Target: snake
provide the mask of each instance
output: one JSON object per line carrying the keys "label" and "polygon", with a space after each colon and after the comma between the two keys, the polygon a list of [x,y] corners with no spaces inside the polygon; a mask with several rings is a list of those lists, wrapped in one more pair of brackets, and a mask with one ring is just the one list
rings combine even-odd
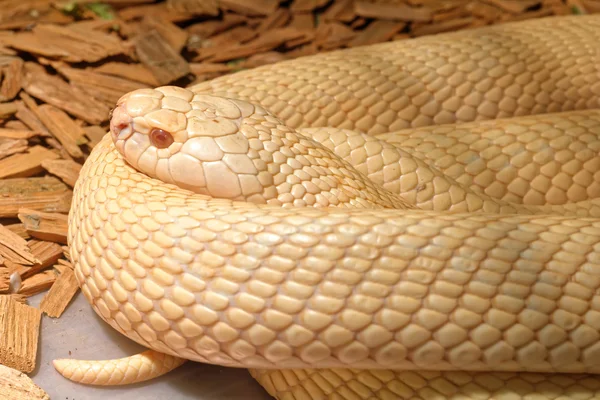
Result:
{"label": "snake", "polygon": [[150,380],[191,361],[244,369],[276,399],[510,399],[600,398],[600,263],[600,51],[600,16],[579,15],[548,17],[321,53],[242,71],[185,87],[165,86],[135,90],[122,96],[110,114],[110,129],[87,158],[76,183],[68,223],[69,254],[83,295],[103,321],[148,350],[116,360],[54,360],[54,366],[65,378],[89,385],[123,385]]}

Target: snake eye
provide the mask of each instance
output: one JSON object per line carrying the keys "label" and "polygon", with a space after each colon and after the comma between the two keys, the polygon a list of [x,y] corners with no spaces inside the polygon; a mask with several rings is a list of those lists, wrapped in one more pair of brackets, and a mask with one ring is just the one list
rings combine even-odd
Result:
{"label": "snake eye", "polygon": [[175,141],[170,133],[164,130],[157,128],[151,130],[149,137],[151,142],[156,148],[163,149],[168,147]]}

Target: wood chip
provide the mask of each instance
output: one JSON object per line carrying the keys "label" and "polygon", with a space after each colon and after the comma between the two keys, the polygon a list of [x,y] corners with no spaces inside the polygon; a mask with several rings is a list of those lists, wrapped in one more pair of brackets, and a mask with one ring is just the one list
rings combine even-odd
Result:
{"label": "wood chip", "polygon": [[60,73],[64,75],[72,83],[95,87],[110,90],[115,93],[114,103],[123,95],[131,91],[149,87],[149,85],[123,78],[111,76],[88,69],[83,69],[67,67],[63,67],[58,69]]}
{"label": "wood chip", "polygon": [[82,165],[74,161],[70,160],[46,160],[41,163],[42,167],[52,174],[57,176],[67,184],[73,188],[79,176]]}
{"label": "wood chip", "polygon": [[47,270],[36,274],[22,281],[21,285],[17,293],[25,296],[30,297],[40,293],[50,288],[53,284],[57,278],[56,273],[52,270]]}
{"label": "wood chip", "polygon": [[[232,28],[246,23],[246,17],[232,13],[224,13],[222,19],[218,20],[211,20],[190,25],[186,30],[190,33],[190,41],[198,40],[202,40],[211,36],[222,32]],[[197,35],[197,39],[193,37]]]}
{"label": "wood chip", "polygon": [[386,20],[411,21],[430,21],[432,17],[432,11],[424,7],[418,8],[411,7],[401,3],[395,4],[372,3],[364,1],[356,1],[354,10],[356,15],[367,18],[374,18]]}
{"label": "wood chip", "polygon": [[167,0],[167,7],[170,9],[180,13],[195,15],[201,15],[216,16],[219,14],[219,10],[217,0]]}
{"label": "wood chip", "polygon": [[190,73],[189,65],[185,59],[171,47],[167,41],[154,29],[139,36],[136,41],[136,53],[142,63],[148,67],[156,78],[160,85],[166,85]]}
{"label": "wood chip", "polygon": [[516,14],[523,13],[527,9],[539,5],[540,0],[481,0],[487,3],[491,4],[499,8],[508,12]]}
{"label": "wood chip", "polygon": [[279,1],[277,0],[220,0],[220,6],[226,9],[248,16],[260,16],[272,14],[277,9]]}
{"label": "wood chip", "polygon": [[353,39],[348,44],[349,47],[360,46],[379,43],[390,40],[396,34],[406,27],[406,23],[386,20],[375,20],[367,28],[362,31]]}
{"label": "wood chip", "polygon": [[66,214],[54,213],[47,213],[25,208],[19,209],[18,216],[19,220],[24,224],[27,231],[32,237],[42,240],[55,242],[65,244],[67,244],[68,224],[68,218]]}
{"label": "wood chip", "polygon": [[35,26],[32,32],[24,32],[13,35],[8,41],[9,46],[30,53],[71,62],[95,62],[107,57],[125,53],[124,48],[120,40],[114,36],[98,31],[73,29],[57,25],[41,24]]}
{"label": "wood chip", "polygon": [[78,291],[79,287],[73,270],[67,268],[63,270],[41,302],[40,307],[41,311],[51,317],[56,318],[60,317],[72,299]]}
{"label": "wood chip", "polygon": [[502,13],[502,11],[496,7],[492,5],[484,3],[480,1],[474,1],[466,5],[465,10],[470,12],[474,16],[490,21],[497,19]]}
{"label": "wood chip", "polygon": [[186,12],[181,12],[173,9],[163,2],[163,3],[124,8],[118,12],[118,17],[120,20],[129,21],[142,18],[146,16],[153,15],[159,16],[171,22],[179,22],[186,21],[193,18],[194,14]]}
{"label": "wood chip", "polygon": [[16,58],[3,69],[4,78],[0,87],[0,101],[4,102],[11,100],[18,94],[21,89],[22,85],[22,75],[24,63],[22,59]]}
{"label": "wood chip", "polygon": [[3,260],[1,256],[0,258],[0,294],[9,292],[10,288],[10,277],[11,271],[4,265],[2,265]]}
{"label": "wood chip", "polygon": [[45,212],[53,212],[68,213],[70,208],[73,193],[65,184],[56,178],[52,177],[36,177],[34,178],[24,178],[4,179],[0,180],[0,218],[13,218],[17,217],[19,208],[27,208]]}
{"label": "wood chip", "polygon": [[268,15],[260,24],[255,31],[258,33],[266,31],[271,29],[283,27],[289,22],[290,18],[290,13],[287,9],[283,8],[279,8],[274,12]]}
{"label": "wood chip", "polygon": [[0,179],[5,178],[27,177],[35,175],[43,171],[41,164],[44,160],[52,160],[60,157],[54,152],[46,148],[39,145],[37,145],[30,148],[27,153],[21,153],[10,156],[0,160]]}
{"label": "wood chip", "polygon": [[85,133],[82,128],[71,119],[67,113],[49,104],[44,104],[39,107],[39,117],[42,122],[50,132],[60,143],[71,156],[75,158],[83,158],[83,153],[78,145],[85,143],[84,137]]}
{"label": "wood chip", "polygon": [[18,102],[11,102],[7,103],[4,103],[0,104],[0,118],[5,118],[10,116],[16,113],[17,111],[17,106]]}
{"label": "wood chip", "polygon": [[86,136],[90,141],[88,144],[92,148],[101,141],[103,137],[107,134],[107,130],[101,127],[96,125],[91,125],[93,126],[88,126],[83,128],[85,132]]}
{"label": "wood chip", "polygon": [[426,25],[419,27],[413,29],[413,34],[416,36],[428,35],[433,34],[450,31],[464,27],[471,24],[476,20],[472,17],[465,17],[467,18],[454,19],[442,22],[435,24]]}
{"label": "wood chip", "polygon": [[27,140],[23,139],[9,139],[0,137],[0,160],[14,154],[25,152],[28,148],[28,144]]}
{"label": "wood chip", "polygon": [[36,364],[41,315],[41,310],[27,305],[21,304],[10,297],[4,295],[0,297],[0,333],[0,363],[8,367],[16,369],[22,372],[29,373],[33,371]]}
{"label": "wood chip", "polygon": [[353,0],[339,0],[341,1],[336,1],[322,14],[322,18],[326,21],[334,21],[345,22],[347,23],[352,21],[355,17],[354,9],[353,4]]}
{"label": "wood chip", "polygon": [[8,260],[6,264],[10,271],[18,273],[21,278],[25,279],[38,273],[44,270],[58,262],[60,258],[64,256],[64,252],[61,245],[55,242],[32,239],[27,242],[28,246],[31,250],[32,253],[39,261],[32,265],[23,265],[12,263]]}
{"label": "wood chip", "polygon": [[0,138],[7,139],[29,139],[39,135],[39,132],[32,131],[28,130],[18,130],[14,129],[0,128]]}
{"label": "wood chip", "polygon": [[13,224],[5,225],[5,228],[9,229],[12,232],[24,239],[29,239],[30,235],[26,232],[24,225],[21,223],[17,223]]}
{"label": "wood chip", "polygon": [[26,81],[24,88],[28,94],[65,111],[72,115],[82,119],[91,124],[98,124],[108,119],[109,108],[88,94],[76,88],[59,78],[45,73],[36,73],[26,77]]}
{"label": "wood chip", "polygon": [[293,12],[311,12],[318,8],[325,6],[330,0],[294,0],[289,8]]}
{"label": "wood chip", "polygon": [[51,134],[39,119],[37,115],[38,107],[34,99],[32,98],[24,92],[21,92],[20,96],[24,101],[19,103],[17,107],[18,111],[17,110],[16,116],[22,123],[30,129],[35,132],[40,132],[41,136],[51,137]]}
{"label": "wood chip", "polygon": [[341,23],[337,22],[331,22],[329,23],[325,23],[320,25],[317,30],[317,37],[315,41],[318,46],[323,49],[332,49],[340,47],[350,41],[356,34],[352,29]]}
{"label": "wood chip", "polygon": [[42,389],[34,383],[32,379],[25,374],[17,370],[0,364],[0,398],[7,400],[21,400],[25,399],[30,400],[50,400],[49,395]]}
{"label": "wood chip", "polygon": [[107,75],[119,77],[132,81],[139,82],[152,87],[160,85],[150,70],[146,67],[140,64],[130,64],[118,62],[108,62],[94,69],[95,72]]}
{"label": "wood chip", "polygon": [[313,30],[315,26],[315,19],[312,13],[297,13],[292,15],[292,20],[289,26],[301,30]]}
{"label": "wood chip", "polygon": [[28,304],[27,299],[27,297],[21,294],[11,293],[6,295],[11,298],[17,302],[21,304]]}
{"label": "wood chip", "polygon": [[9,261],[16,264],[25,265],[31,266],[41,261],[33,254],[26,241],[21,237],[4,226],[0,224],[0,256],[7,262]]}
{"label": "wood chip", "polygon": [[141,27],[146,30],[150,30],[155,29],[170,45],[176,53],[180,53],[186,44],[188,37],[188,32],[180,28],[176,25],[168,21],[157,16],[147,16],[142,20]]}

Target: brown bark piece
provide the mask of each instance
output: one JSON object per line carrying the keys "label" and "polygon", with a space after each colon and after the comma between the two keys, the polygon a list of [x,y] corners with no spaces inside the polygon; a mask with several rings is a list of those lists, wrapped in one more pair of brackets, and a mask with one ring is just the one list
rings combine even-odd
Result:
{"label": "brown bark piece", "polygon": [[47,270],[36,274],[22,281],[21,285],[17,293],[25,296],[30,297],[42,292],[48,289],[52,286],[56,279],[56,273],[52,270]]}
{"label": "brown bark piece", "polygon": [[423,22],[430,21],[432,17],[432,11],[424,7],[419,8],[411,7],[401,3],[395,4],[372,3],[364,1],[356,1],[354,10],[356,15],[367,18],[372,18],[388,20],[409,21],[419,21]]}
{"label": "brown bark piece", "polygon": [[0,294],[9,292],[10,288],[10,276],[11,272],[6,266],[1,264],[4,262],[1,256],[0,257]]}
{"label": "brown bark piece", "polygon": [[21,223],[13,223],[15,224],[5,225],[5,228],[9,229],[12,232],[24,239],[29,239],[30,237],[28,233],[27,233],[23,224]]}
{"label": "brown bark piece", "polygon": [[27,297],[23,295],[14,293],[13,293],[6,295],[8,296],[14,300],[21,304],[27,304]]}
{"label": "brown bark piece", "polygon": [[191,72],[195,75],[200,75],[218,73],[220,74],[229,72],[233,69],[231,67],[225,64],[219,63],[191,63],[189,64]]}
{"label": "brown bark piece", "polygon": [[65,76],[71,83],[82,84],[113,90],[116,94],[120,93],[119,97],[131,91],[149,87],[148,85],[130,80],[125,78],[115,77],[96,72],[89,69],[82,69],[67,67],[59,68],[59,72]]}
{"label": "brown bark piece", "polygon": [[189,66],[187,62],[181,55],[174,51],[167,41],[154,29],[139,36],[136,42],[136,53],[142,63],[148,67],[156,78],[160,85],[166,85],[190,73]]}
{"label": "brown bark piece", "polygon": [[160,85],[149,69],[140,64],[129,64],[118,62],[108,62],[94,69],[95,72],[107,75],[114,76],[126,79],[130,81],[136,81],[148,85],[152,87]]}
{"label": "brown bark piece", "polygon": [[264,65],[271,64],[285,60],[288,58],[287,55],[280,52],[271,51],[269,52],[261,53],[253,55],[247,58],[242,64],[244,68],[253,68]]}
{"label": "brown bark piece", "polygon": [[500,21],[517,21],[529,19],[546,17],[552,15],[553,11],[550,7],[545,9],[541,9],[536,11],[528,12],[520,14],[513,14],[505,13],[500,17]]}
{"label": "brown bark piece", "polygon": [[218,16],[219,10],[217,0],[167,0],[166,4],[168,8],[177,12],[182,13],[196,15]]}
{"label": "brown bark piece", "polygon": [[407,23],[384,20],[377,20],[369,24],[367,28],[358,33],[356,37],[349,42],[347,46],[353,47],[373,44],[391,40],[394,35],[404,29]]}
{"label": "brown bark piece", "polygon": [[18,130],[14,129],[0,128],[0,138],[9,139],[29,139],[39,135],[39,133],[34,131],[26,130]]}
{"label": "brown bark piece", "polygon": [[40,329],[41,313],[39,309],[19,303],[9,296],[0,296],[0,333],[0,363],[8,367],[16,369],[22,372],[28,373],[34,370],[36,363],[39,334]]}
{"label": "brown bark piece", "polygon": [[81,90],[76,88],[59,78],[51,75],[38,73],[27,76],[24,88],[28,94],[65,111],[72,115],[82,119],[91,124],[98,124],[107,120],[109,111],[108,107]]}
{"label": "brown bark piece", "polygon": [[79,289],[79,287],[73,270],[67,268],[62,271],[57,279],[40,303],[40,307],[41,311],[51,317],[56,318],[60,317]]}
{"label": "brown bark piece", "polygon": [[52,174],[57,176],[60,178],[71,187],[75,187],[74,186],[79,176],[82,165],[74,161],[70,160],[46,160],[42,162],[42,167]]}
{"label": "brown bark piece", "polygon": [[313,30],[315,26],[315,16],[311,13],[296,13],[291,16],[293,17],[289,26],[301,30]]}
{"label": "brown bark piece", "polygon": [[27,231],[32,237],[42,240],[65,244],[67,244],[68,224],[68,218],[66,214],[54,213],[47,213],[25,208],[19,209],[18,216],[19,220],[24,224]]}
{"label": "brown bark piece", "polygon": [[220,7],[248,16],[262,16],[271,14],[277,9],[279,1],[277,0],[220,0]]}
{"label": "brown bark piece", "polygon": [[474,16],[485,19],[485,20],[492,21],[500,17],[502,13],[500,9],[496,7],[479,1],[475,1],[468,4],[465,8],[468,11]]}
{"label": "brown bark piece", "polygon": [[290,18],[290,14],[288,9],[283,8],[279,8],[274,12],[268,15],[260,24],[255,31],[260,33],[268,30],[276,28],[283,27],[289,22]]}
{"label": "brown bark piece", "polygon": [[123,8],[118,13],[118,17],[120,20],[129,21],[151,15],[159,16],[171,22],[182,22],[193,18],[194,14],[186,12],[182,12],[172,9],[164,2],[162,3]]}
{"label": "brown bark piece", "polygon": [[47,24],[41,24],[35,26],[32,32],[18,33],[7,39],[9,46],[30,53],[63,60],[69,62],[95,62],[110,56],[123,54],[125,49],[118,38],[100,31],[73,29],[57,25]]}
{"label": "brown bark piece", "polygon": [[32,253],[32,252],[25,239],[24,239],[4,226],[0,224],[0,255],[5,261],[23,265],[33,265],[41,261]]}
{"label": "brown bark piece", "polygon": [[237,26],[242,25],[246,23],[246,17],[232,13],[224,13],[224,14],[221,20],[210,20],[199,23],[193,24],[185,29],[193,36],[199,36],[199,39],[204,39]]}
{"label": "brown bark piece", "polygon": [[325,50],[329,50],[341,47],[355,37],[356,33],[350,28],[345,25],[338,22],[322,23],[317,30],[317,36],[315,40],[316,44]]}
{"label": "brown bark piece", "polygon": [[12,218],[17,217],[19,208],[30,208],[38,211],[68,213],[70,208],[73,194],[71,190],[62,182],[56,178],[52,177],[45,177],[37,178],[24,178],[0,179],[0,218]]}
{"label": "brown bark piece", "polygon": [[44,104],[39,107],[39,117],[42,122],[50,132],[61,144],[70,155],[75,158],[83,158],[83,153],[78,145],[85,143],[84,137],[85,131],[78,125],[63,111],[51,105]]}
{"label": "brown bark piece", "polygon": [[38,111],[38,107],[34,99],[32,98],[23,91],[20,95],[24,102],[19,102],[17,108],[18,110],[15,116],[26,126],[30,129],[35,132],[40,132],[42,136],[50,137],[52,136],[45,126],[42,124],[37,115]]}
{"label": "brown bark piece", "polygon": [[16,113],[17,111],[17,103],[19,102],[7,102],[9,103],[4,103],[0,104],[0,118],[5,118],[10,116]]}
{"label": "brown bark piece", "polygon": [[516,14],[520,14],[524,12],[529,8],[538,5],[540,2],[540,0],[481,0],[487,3],[491,4],[499,8],[508,12]]}
{"label": "brown bark piece", "polygon": [[145,30],[150,30],[155,29],[170,45],[177,53],[180,53],[186,44],[188,37],[188,32],[180,28],[176,25],[157,16],[147,16],[142,21],[141,27]]}
{"label": "brown bark piece", "polygon": [[107,134],[107,130],[101,127],[96,125],[91,125],[93,126],[88,126],[83,128],[87,137],[91,141],[88,143],[88,147],[92,148],[101,141],[103,137]]}
{"label": "brown bark piece", "polygon": [[582,0],[584,6],[587,11],[591,13],[599,13],[600,11],[600,2],[596,0]]}
{"label": "brown bark piece", "polygon": [[32,265],[20,265],[7,261],[6,264],[11,272],[17,272],[23,280],[36,274],[58,262],[63,256],[63,250],[61,245],[55,242],[32,239],[27,242],[32,253],[38,260],[38,262]]}
{"label": "brown bark piece", "polygon": [[18,94],[21,89],[22,85],[22,75],[24,63],[22,59],[18,58],[8,64],[4,69],[4,78],[0,87],[0,101],[6,101],[11,100]]}
{"label": "brown bark piece", "polygon": [[318,8],[322,7],[327,4],[330,0],[294,0],[289,9],[293,12],[311,12]]}
{"label": "brown bark piece", "polygon": [[246,42],[256,37],[258,33],[257,30],[252,29],[246,26],[238,26],[221,33],[211,37],[204,42],[208,47],[215,48],[218,52],[218,48],[234,45]]}
{"label": "brown bark piece", "polygon": [[25,152],[27,150],[28,146],[27,140],[23,139],[14,139],[0,138],[0,160],[14,154]]}
{"label": "brown bark piece", "polygon": [[355,16],[353,4],[353,0],[338,0],[340,1],[335,1],[332,5],[328,7],[322,15],[322,18],[326,21],[330,21],[334,20],[342,22],[351,22]]}
{"label": "brown bark piece", "polygon": [[35,146],[30,148],[27,153],[21,153],[10,156],[0,160],[0,179],[5,178],[27,177],[32,176],[44,170],[41,165],[42,161],[56,159],[60,157],[54,152],[46,148],[39,145]]}
{"label": "brown bark piece", "polygon": [[434,24],[423,25],[423,26],[413,29],[412,34],[416,36],[428,35],[455,30],[460,28],[468,26],[476,21],[474,17],[465,17],[467,18],[454,19]]}
{"label": "brown bark piece", "polygon": [[50,400],[49,395],[42,389],[34,383],[32,379],[25,374],[17,370],[0,364],[0,398],[7,400],[21,400],[25,399],[32,400]]}

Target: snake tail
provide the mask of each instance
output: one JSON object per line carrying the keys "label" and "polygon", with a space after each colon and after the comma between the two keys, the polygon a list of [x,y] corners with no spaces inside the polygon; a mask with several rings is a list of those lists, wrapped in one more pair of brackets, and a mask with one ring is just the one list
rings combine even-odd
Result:
{"label": "snake tail", "polygon": [[148,350],[138,354],[117,359],[109,360],[90,360],[58,359],[53,362],[55,369],[64,377],[75,382],[90,385],[127,385],[151,380],[172,371],[186,362],[187,360],[152,350]]}

